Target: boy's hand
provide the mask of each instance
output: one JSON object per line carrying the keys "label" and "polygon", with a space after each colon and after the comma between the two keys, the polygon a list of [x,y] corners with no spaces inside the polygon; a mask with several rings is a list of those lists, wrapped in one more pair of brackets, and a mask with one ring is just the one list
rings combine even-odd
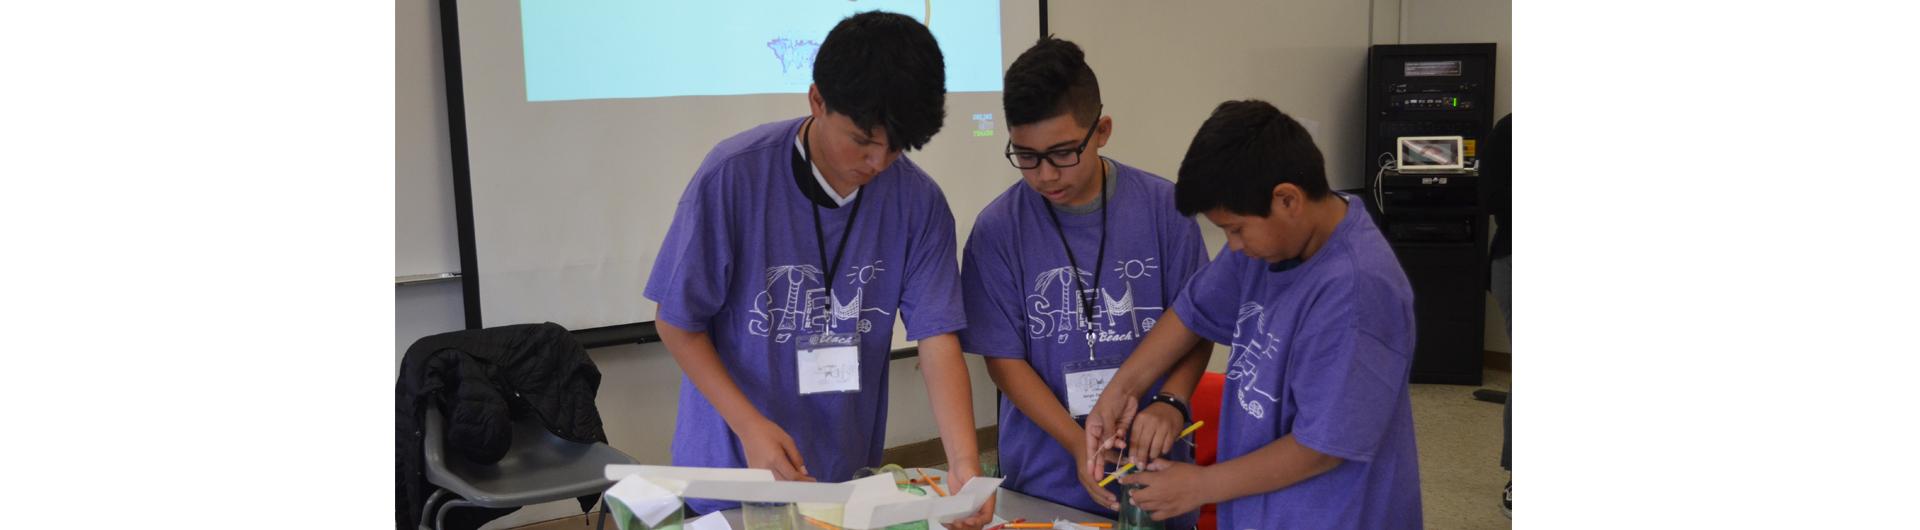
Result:
{"label": "boy's hand", "polygon": [[1137,468],[1143,467],[1148,463],[1165,455],[1172,449],[1180,433],[1184,428],[1182,414],[1174,406],[1161,402],[1156,402],[1149,405],[1139,413],[1133,421],[1130,438],[1133,448],[1129,455],[1131,463],[1135,464]]}
{"label": "boy's hand", "polygon": [[[1091,478],[1085,473],[1076,473],[1077,479],[1095,503],[1113,510],[1118,510],[1117,496],[1112,492],[1097,485],[1097,482],[1105,477]],[[1072,454],[1076,461],[1087,461],[1083,450],[1073,450]]]}
{"label": "boy's hand", "polygon": [[763,418],[735,431],[741,440],[747,467],[772,470],[777,480],[814,482],[814,478],[807,474],[803,459],[790,435],[772,421]]}
{"label": "boy's hand", "polygon": [[1112,386],[1108,386],[1086,418],[1085,429],[1084,469],[1082,475],[1096,482],[1104,478],[1104,464],[1109,461],[1109,450],[1125,449],[1126,445],[1125,436],[1138,409],[1137,397],[1122,395]]}
{"label": "boy's hand", "polygon": [[1192,464],[1167,460],[1157,460],[1147,466],[1145,472],[1125,476],[1118,480],[1124,484],[1145,486],[1130,492],[1132,503],[1149,512],[1153,520],[1162,521],[1194,511],[1210,502],[1217,502],[1212,498],[1210,481],[1206,477],[1206,468]]}
{"label": "boy's hand", "polygon": [[[943,524],[948,530],[979,530],[991,521],[994,515],[997,498],[996,494],[987,500],[978,511],[971,515]],[[951,466],[948,476],[950,480],[947,486],[949,495],[959,492],[978,472],[974,469],[975,466]]]}

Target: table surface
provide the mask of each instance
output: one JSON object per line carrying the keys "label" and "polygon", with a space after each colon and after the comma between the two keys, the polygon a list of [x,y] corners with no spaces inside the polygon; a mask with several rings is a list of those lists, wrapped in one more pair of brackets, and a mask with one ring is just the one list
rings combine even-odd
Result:
{"label": "table surface", "polygon": [[[1113,520],[1093,514],[1007,489],[1002,488],[997,491],[995,510],[996,520],[993,524],[1023,518],[1030,522],[1051,522],[1055,520],[1064,520],[1076,522],[1103,522],[1112,523]],[[721,512],[733,529],[745,529],[741,516],[741,510],[734,509]],[[917,468],[931,476],[945,477],[946,473],[941,470],[929,468]],[[919,476],[913,469],[909,469],[909,476]]]}

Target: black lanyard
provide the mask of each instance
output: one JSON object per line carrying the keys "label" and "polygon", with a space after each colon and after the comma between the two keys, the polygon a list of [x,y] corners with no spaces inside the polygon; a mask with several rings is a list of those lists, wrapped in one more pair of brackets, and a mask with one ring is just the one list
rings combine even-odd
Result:
{"label": "black lanyard", "polygon": [[[1102,277],[1099,268],[1104,261],[1104,253],[1107,241],[1107,212],[1112,206],[1103,201],[1101,205],[1101,235],[1093,271],[1094,279],[1092,296],[1086,296],[1078,291],[1079,276],[1078,275],[1079,267],[1054,207],[1050,201],[1046,203],[1049,215],[1053,222],[1073,271],[1070,275],[1074,281],[1077,295],[1081,303],[1079,308],[1082,321],[1086,325],[1090,341],[1089,345],[1091,354],[1092,315],[1094,314],[1094,298],[1104,296],[1100,288]],[[1102,188],[1096,196],[1097,201],[1109,191],[1104,189],[1106,176],[1103,165],[1101,176]]]}
{"label": "black lanyard", "polygon": [[[817,248],[823,268],[823,281],[826,285],[827,294],[833,302],[829,304],[828,311],[832,310],[832,304],[838,304],[838,299],[833,296],[833,288],[839,265],[850,237],[865,194],[855,198],[840,241],[831,260],[828,260],[825,248],[824,230],[820,215],[820,205],[811,201]],[[808,134],[813,120],[809,119],[802,131],[802,143],[806,153],[806,160],[810,160],[812,156]],[[811,172],[810,162],[805,166],[796,164],[796,171],[804,170]],[[827,321],[827,330],[832,331],[833,316],[829,315]]]}

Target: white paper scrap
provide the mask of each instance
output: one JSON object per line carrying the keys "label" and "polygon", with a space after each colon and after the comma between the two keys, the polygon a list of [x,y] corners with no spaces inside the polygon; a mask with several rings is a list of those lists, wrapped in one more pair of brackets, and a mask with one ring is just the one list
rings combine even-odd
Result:
{"label": "white paper scrap", "polygon": [[677,495],[647,479],[637,476],[630,476],[619,481],[607,491],[606,495],[619,501],[650,527],[658,524],[681,507],[682,501]]}
{"label": "white paper scrap", "polygon": [[1056,519],[1053,526],[1054,530],[1097,530],[1096,528],[1080,525],[1076,523],[1062,519]]}
{"label": "white paper scrap", "polygon": [[731,530],[730,524],[722,513],[716,512],[700,517],[688,522],[683,526],[684,530]]}

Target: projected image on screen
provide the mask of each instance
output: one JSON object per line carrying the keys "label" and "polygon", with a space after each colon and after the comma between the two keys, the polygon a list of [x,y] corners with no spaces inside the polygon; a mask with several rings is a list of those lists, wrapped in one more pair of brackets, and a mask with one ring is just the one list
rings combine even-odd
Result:
{"label": "projected image on screen", "polygon": [[670,97],[675,96],[804,93],[811,82],[812,62],[820,44],[837,21],[857,12],[876,10],[906,14],[927,25],[939,42],[947,67],[948,92],[991,92],[1001,90],[1000,2],[959,0],[743,0],[716,2],[666,2],[623,0],[523,0],[521,6],[527,101]]}

